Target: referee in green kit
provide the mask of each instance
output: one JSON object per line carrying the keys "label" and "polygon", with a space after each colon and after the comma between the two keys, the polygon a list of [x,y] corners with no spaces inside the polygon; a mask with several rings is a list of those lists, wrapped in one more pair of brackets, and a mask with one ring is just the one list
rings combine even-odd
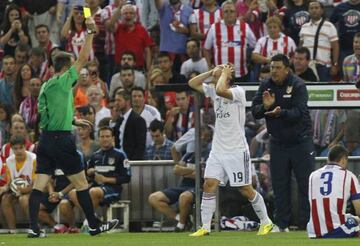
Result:
{"label": "referee in green kit", "polygon": [[73,135],[71,133],[73,123],[75,126],[90,125],[92,124],[85,120],[74,120],[74,108],[72,88],[76,83],[80,71],[87,61],[92,48],[93,38],[96,28],[93,18],[89,17],[85,21],[87,29],[87,33],[84,44],[79,54],[78,58],[74,63],[72,54],[64,52],[59,53],[54,59],[54,63],[55,75],[42,85],[39,97],[39,102],[38,109],[40,116],[40,127],[42,131],[39,140],[37,155],[37,160],[36,177],[29,201],[30,228],[28,234],[28,238],[33,238],[46,237],[45,232],[39,228],[38,221],[39,207],[44,195],[43,192],[55,170],[56,169],[61,169],[76,189],[77,198],[84,212],[90,228],[89,235],[95,235],[112,229],[119,223],[116,219],[106,223],[99,222],[95,216],[91,199],[89,194],[88,185],[80,156],[77,151]]}

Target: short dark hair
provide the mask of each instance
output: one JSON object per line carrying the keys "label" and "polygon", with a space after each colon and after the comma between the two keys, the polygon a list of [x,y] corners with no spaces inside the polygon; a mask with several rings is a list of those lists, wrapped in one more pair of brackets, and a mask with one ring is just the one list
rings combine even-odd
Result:
{"label": "short dark hair", "polygon": [[127,50],[123,52],[121,56],[121,58],[125,55],[129,55],[133,57],[133,58],[136,63],[136,56],[134,52],[129,50]]}
{"label": "short dark hair", "polygon": [[126,90],[122,88],[118,90],[117,90],[115,95],[118,95],[122,97],[127,101],[131,101],[131,95],[128,90]]}
{"label": "short dark hair", "polygon": [[262,65],[260,69],[260,73],[270,73],[270,67],[267,63],[266,65]]}
{"label": "short dark hair", "polygon": [[163,51],[159,53],[158,58],[167,57],[171,60],[171,56],[170,56],[169,52],[167,52]]}
{"label": "short dark hair", "polygon": [[90,113],[90,109],[92,109],[95,115],[96,111],[96,110],[94,106],[90,104],[87,105],[81,106],[80,106],[76,108],[76,111],[84,115],[88,114]]}
{"label": "short dark hair", "polygon": [[15,57],[11,55],[5,55],[3,58],[3,60],[12,58],[12,60],[13,58],[15,62]]}
{"label": "short dark hair", "polygon": [[161,132],[165,131],[164,130],[164,123],[156,119],[152,121],[149,126],[149,130],[153,132],[157,131],[158,129]]}
{"label": "short dark hair", "polygon": [[27,44],[25,44],[21,43],[17,45],[15,49],[15,53],[20,52],[26,52],[27,54],[28,56],[28,54],[31,49],[31,47]]}
{"label": "short dark hair", "polygon": [[22,145],[25,146],[26,141],[24,136],[19,135],[15,135],[11,137],[9,142],[10,144],[10,146],[18,145]]}
{"label": "short dark hair", "polygon": [[298,47],[297,49],[296,47],[295,53],[304,54],[306,55],[306,60],[310,60],[310,52],[308,48],[306,47]]}
{"label": "short dark hair", "polygon": [[360,38],[360,32],[356,32],[358,33],[355,33],[354,38],[355,39],[356,38]]}
{"label": "short dark hair", "polygon": [[58,53],[54,58],[53,65],[54,63],[54,69],[56,73],[61,71],[64,67],[70,67],[71,65],[71,58],[72,58],[71,54],[62,51]]}
{"label": "short dark hair", "polygon": [[348,150],[343,146],[341,145],[334,145],[330,150],[328,156],[328,160],[331,162],[339,162],[343,157],[347,157],[349,154]]}
{"label": "short dark hair", "polygon": [[317,0],[310,0],[308,3],[308,8],[309,8],[311,3],[319,3],[319,4],[322,10],[323,8],[324,10],[324,4],[321,2]]}
{"label": "short dark hair", "polygon": [[186,41],[186,45],[190,42],[195,42],[197,47],[200,48],[200,42],[198,40],[191,38],[190,38]]}
{"label": "short dark hair", "polygon": [[142,87],[138,86],[136,86],[132,88],[131,91],[131,95],[133,91],[141,91],[144,97],[145,95],[145,91]]}
{"label": "short dark hair", "polygon": [[101,132],[104,131],[110,131],[112,136],[114,136],[113,129],[111,127],[107,126],[103,126],[99,128],[98,133],[98,137],[99,137]]}
{"label": "short dark hair", "polygon": [[274,55],[271,59],[271,61],[281,61],[285,67],[289,67],[290,65],[290,64],[289,60],[287,56],[283,54],[276,54],[278,55]]}
{"label": "short dark hair", "polygon": [[120,74],[122,71],[128,70],[132,70],[131,71],[133,75],[135,73],[134,68],[126,64],[123,66],[121,66],[120,70]]}
{"label": "short dark hair", "polygon": [[45,28],[49,34],[50,31],[48,26],[44,24],[40,24],[35,27],[35,31],[37,31],[37,29],[41,28]]}
{"label": "short dark hair", "polygon": [[41,58],[46,59],[46,52],[44,48],[40,47],[33,47],[30,51],[30,56],[35,55],[33,56],[43,57]]}

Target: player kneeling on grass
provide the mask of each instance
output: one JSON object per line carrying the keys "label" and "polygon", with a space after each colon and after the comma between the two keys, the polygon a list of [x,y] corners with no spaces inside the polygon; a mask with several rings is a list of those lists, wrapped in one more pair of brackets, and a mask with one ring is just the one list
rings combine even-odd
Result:
{"label": "player kneeling on grass", "polygon": [[3,194],[2,196],[1,203],[2,210],[10,233],[15,233],[16,225],[16,219],[14,207],[15,203],[19,203],[25,215],[28,214],[29,195],[32,189],[33,181],[35,177],[36,159],[36,155],[30,152],[26,151],[25,144],[25,138],[22,136],[13,136],[10,140],[10,145],[14,154],[10,155],[6,160],[7,185],[1,190]]}
{"label": "player kneeling on grass", "polygon": [[[94,178],[94,182],[89,191],[92,202],[95,209],[101,205],[108,205],[121,199],[122,184],[130,182],[131,176],[130,167],[125,153],[119,150],[114,148],[113,144],[114,138],[112,128],[108,127],[101,127],[98,132],[98,138],[100,146],[100,149],[91,156],[88,164],[87,175]],[[78,207],[80,207],[74,191],[70,191],[69,195],[71,201]]]}
{"label": "player kneeling on grass", "polygon": [[[214,69],[199,75],[189,81],[189,86],[213,99],[216,118],[213,142],[211,151],[206,163],[205,174],[205,182],[203,186],[203,193],[201,206],[202,228],[189,236],[202,236],[209,235],[211,228],[211,220],[216,208],[215,192],[220,182],[225,183],[229,180],[231,187],[239,187],[241,194],[247,198],[251,204],[260,221],[260,227],[257,235],[266,235],[271,231],[273,224],[268,216],[264,201],[262,197],[251,185],[252,178],[250,156],[248,147],[245,136],[245,105],[246,101],[244,88],[237,86],[232,86],[232,80],[234,71],[231,64],[226,64],[214,68]],[[213,78],[212,83],[203,83],[212,76]]]}
{"label": "player kneeling on grass", "polygon": [[[310,218],[307,227],[308,236],[311,238],[341,238],[356,237],[360,230],[359,226],[360,204],[360,188],[358,179],[352,172],[346,169],[348,165],[348,152],[346,148],[340,145],[336,145],[330,149],[328,156],[328,163],[323,167],[315,171],[310,175],[309,182],[309,200],[311,209]],[[357,216],[346,214],[347,200],[351,200]]]}

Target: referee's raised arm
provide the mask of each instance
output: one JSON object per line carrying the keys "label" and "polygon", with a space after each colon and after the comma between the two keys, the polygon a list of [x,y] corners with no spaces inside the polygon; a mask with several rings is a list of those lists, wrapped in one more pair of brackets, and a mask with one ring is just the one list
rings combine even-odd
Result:
{"label": "referee's raised arm", "polygon": [[88,17],[85,22],[87,29],[87,34],[85,38],[85,41],[80,51],[78,58],[73,65],[79,75],[80,70],[81,70],[88,60],[88,58],[92,49],[93,41],[94,34],[96,33],[96,25],[94,20],[92,17]]}

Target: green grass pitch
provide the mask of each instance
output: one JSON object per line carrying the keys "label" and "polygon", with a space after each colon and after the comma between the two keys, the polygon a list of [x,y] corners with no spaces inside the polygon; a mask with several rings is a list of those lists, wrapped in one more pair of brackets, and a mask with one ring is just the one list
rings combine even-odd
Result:
{"label": "green grass pitch", "polygon": [[117,233],[105,234],[94,237],[84,234],[49,234],[48,238],[32,239],[27,239],[25,234],[11,235],[0,235],[0,246],[14,246],[18,245],[25,246],[88,246],[124,246],[128,245],[139,246],[156,245],[173,246],[177,245],[190,246],[210,245],[219,246],[263,246],[299,246],[304,245],[309,246],[313,245],[336,246],[360,245],[360,238],[346,239],[308,239],[306,234],[303,230],[302,232],[278,233],[261,237],[256,236],[256,232],[229,232],[213,233],[209,236],[198,238],[189,237],[187,233]]}

